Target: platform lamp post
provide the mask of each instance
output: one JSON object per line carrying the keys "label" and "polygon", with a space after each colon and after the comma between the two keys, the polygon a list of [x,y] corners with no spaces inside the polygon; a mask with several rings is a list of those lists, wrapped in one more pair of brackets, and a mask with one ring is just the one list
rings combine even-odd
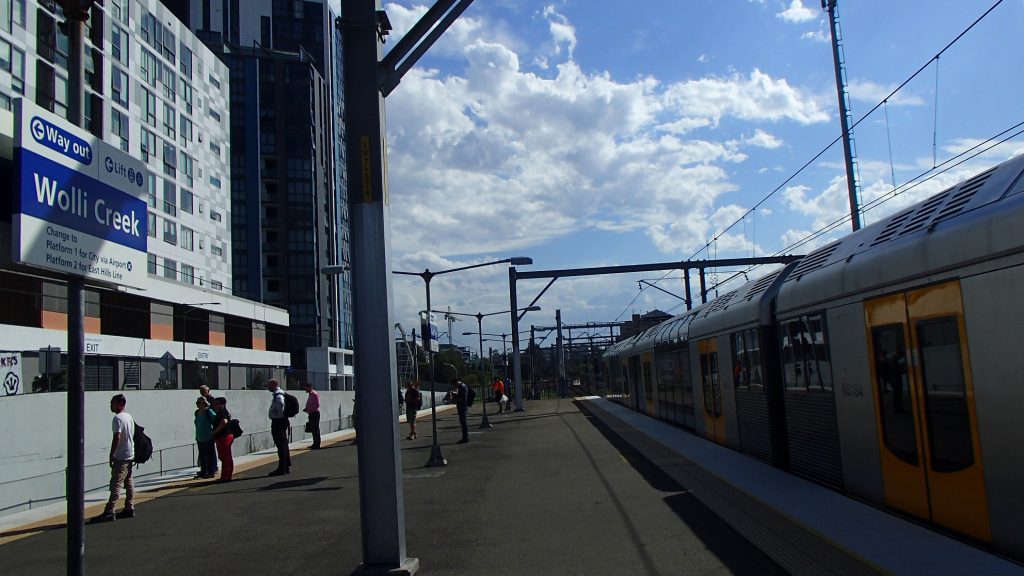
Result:
{"label": "platform lamp post", "polygon": [[[68,319],[67,340],[68,344],[67,447],[66,493],[68,525],[66,545],[67,563],[66,567],[68,576],[85,574],[84,562],[85,540],[84,518],[85,498],[85,395],[84,390],[85,368],[85,282],[83,277],[71,275],[68,279]],[[68,120],[74,125],[84,128],[84,87],[85,69],[84,46],[84,28],[95,0],[59,0],[68,28],[69,44],[68,79]]]}
{"label": "platform lamp post", "polygon": [[[502,314],[507,314],[509,310],[504,310],[499,312],[471,314],[447,311],[448,314],[475,317],[478,322],[478,333],[479,357],[481,361],[481,383],[480,383],[482,403],[482,418],[480,426],[481,429],[492,428],[488,416],[486,404],[487,404],[487,397],[482,368],[482,362],[483,358],[482,349],[483,340],[482,325],[483,318],[487,316]],[[523,311],[538,311],[542,308],[538,306],[531,306],[519,310]],[[463,332],[462,336],[470,336],[475,334],[472,332]]]}
{"label": "platform lamp post", "polygon": [[[413,276],[418,276],[424,281],[426,301],[427,321],[429,327],[429,314],[432,309],[431,304],[430,283],[433,277],[444,274],[498,264],[507,263],[513,266],[522,265],[529,265],[533,263],[532,259],[528,257],[513,257],[504,259],[433,272],[429,268],[421,272],[392,271],[393,274]],[[425,341],[428,345],[426,351],[431,382],[432,447],[430,457],[426,465],[427,467],[444,466],[448,463],[443,456],[438,442],[436,408],[436,387],[433,357],[433,351],[429,348],[430,336],[426,335]]]}
{"label": "platform lamp post", "polygon": [[220,302],[198,302],[200,303],[182,304],[186,309],[182,314],[182,345],[181,368],[181,379],[179,383],[179,389],[185,389],[184,385],[185,375],[186,346],[187,328],[187,317],[189,313],[204,306],[219,306]]}

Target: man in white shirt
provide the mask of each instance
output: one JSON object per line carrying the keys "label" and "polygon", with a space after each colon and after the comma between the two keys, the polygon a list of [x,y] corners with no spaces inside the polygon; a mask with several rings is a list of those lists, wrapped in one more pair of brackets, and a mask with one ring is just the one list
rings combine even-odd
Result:
{"label": "man in white shirt", "polygon": [[[132,467],[134,456],[134,445],[133,438],[135,430],[135,424],[131,415],[125,411],[126,399],[123,394],[117,394],[110,400],[110,409],[115,414],[112,421],[112,430],[113,434],[109,456],[109,461],[111,468],[110,497],[103,513],[93,519],[93,522],[103,522],[126,518],[131,518],[135,516],[134,505],[134,485],[132,475]],[[125,490],[125,504],[123,509],[115,514],[115,508],[120,496],[122,484]]]}
{"label": "man in white shirt", "polygon": [[275,379],[269,379],[266,384],[273,397],[268,413],[271,423],[272,437],[278,452],[278,467],[267,475],[272,476],[290,474],[290,458],[288,438],[289,421],[285,412],[285,392],[280,389],[279,382]]}

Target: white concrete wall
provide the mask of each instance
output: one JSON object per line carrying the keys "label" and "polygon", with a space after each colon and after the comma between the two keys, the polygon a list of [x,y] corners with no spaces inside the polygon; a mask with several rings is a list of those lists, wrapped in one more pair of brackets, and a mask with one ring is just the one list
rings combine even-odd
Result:
{"label": "white concrete wall", "polygon": [[[64,498],[67,437],[67,416],[66,393],[41,393],[0,398],[0,420],[6,438],[0,444],[0,515],[59,501]],[[193,418],[198,392],[193,390],[149,391],[123,391],[127,399],[127,411],[144,427],[154,443],[154,458],[136,471],[139,476],[194,465],[195,459]],[[110,447],[112,414],[109,410],[109,402],[114,392],[86,392],[86,427],[85,432],[86,486],[89,490],[109,483],[109,469],[106,463]],[[234,454],[239,455],[272,447],[267,412],[271,398],[267,391],[215,390],[213,394],[226,396],[232,417],[239,419],[245,434],[234,446]],[[354,392],[321,391],[321,430],[325,433],[350,426]],[[292,420],[293,442],[304,438],[305,415],[301,413]],[[304,405],[306,398],[305,391],[289,391]]]}

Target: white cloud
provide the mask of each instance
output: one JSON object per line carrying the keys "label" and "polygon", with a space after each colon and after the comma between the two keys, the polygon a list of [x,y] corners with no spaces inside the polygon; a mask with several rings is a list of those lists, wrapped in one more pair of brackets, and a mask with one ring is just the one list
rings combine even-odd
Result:
{"label": "white cloud", "polygon": [[548,20],[550,33],[555,43],[555,52],[560,54],[560,49],[563,44],[567,46],[568,55],[571,60],[577,42],[575,28],[564,16],[557,12],[553,5],[547,5],[543,11],[544,17]]}
{"label": "white cloud", "polygon": [[[760,70],[723,77],[698,77],[665,84],[650,76],[621,81],[604,72],[586,73],[570,57],[576,45],[575,30],[563,16],[551,9],[545,15],[551,40],[567,50],[542,57],[548,67],[523,68],[523,58],[536,65],[538,56],[515,39],[505,39],[499,27],[483,20],[468,22],[446,43],[443,56],[454,63],[455,73],[415,66],[387,102],[389,183],[393,268],[402,270],[445,269],[507,256],[571,233],[588,231],[645,233],[656,250],[684,258],[745,211],[738,206],[719,207],[721,196],[737,189],[728,172],[748,160],[743,148],[777,149],[783,142],[756,123],[805,125],[830,121],[814,96]],[[485,269],[436,278],[431,286],[437,303],[458,303],[464,294],[474,294],[473,307],[485,311],[507,307],[503,270]],[[423,307],[421,287],[413,280],[395,285],[397,318],[408,318]],[[406,30],[424,9],[388,6],[393,24]],[[752,250],[742,231],[719,238],[719,249]],[[571,295],[585,301],[586,292]]]}
{"label": "white cloud", "polygon": [[782,146],[783,142],[773,135],[759,128],[755,130],[754,135],[743,139],[743,143],[749,146],[753,146],[768,149],[774,149]]}
{"label": "white cloud", "polygon": [[[852,99],[869,103],[873,106],[881,102],[892,93],[897,84],[881,85],[868,80],[854,79],[849,82],[849,92]],[[888,104],[892,106],[922,106],[927,103],[924,99],[905,90],[898,92],[888,99]]]}
{"label": "white cloud", "polygon": [[821,29],[814,31],[806,32],[800,36],[800,39],[805,40],[809,40],[821,43],[827,43],[831,42],[831,36],[828,30]]}
{"label": "white cloud", "polygon": [[791,23],[800,23],[815,20],[818,16],[816,12],[804,6],[800,0],[792,0],[789,6],[783,11],[777,14],[777,17]]}
{"label": "white cloud", "polygon": [[726,115],[744,120],[757,121],[777,121],[788,120],[806,124],[829,121],[829,115],[820,108],[816,101],[789,85],[785,79],[775,79],[755,68],[747,78],[737,74],[726,78],[709,77],[681,82],[668,87],[665,96],[667,103],[683,116],[694,116],[712,119],[714,123]]}

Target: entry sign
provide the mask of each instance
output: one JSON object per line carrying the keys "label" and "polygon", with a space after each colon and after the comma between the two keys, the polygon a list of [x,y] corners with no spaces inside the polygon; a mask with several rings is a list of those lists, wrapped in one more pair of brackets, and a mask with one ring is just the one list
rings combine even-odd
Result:
{"label": "entry sign", "polygon": [[22,394],[24,390],[21,365],[21,352],[0,352],[0,396],[12,396]]}
{"label": "entry sign", "polygon": [[423,345],[424,349],[434,352],[439,352],[439,331],[437,323],[435,321],[435,317],[433,313],[427,314],[421,313],[421,332],[423,336]]}
{"label": "entry sign", "polygon": [[15,100],[15,187],[13,214],[13,257],[16,262],[113,284],[143,288],[146,284],[147,216],[145,164],[23,98]]}

